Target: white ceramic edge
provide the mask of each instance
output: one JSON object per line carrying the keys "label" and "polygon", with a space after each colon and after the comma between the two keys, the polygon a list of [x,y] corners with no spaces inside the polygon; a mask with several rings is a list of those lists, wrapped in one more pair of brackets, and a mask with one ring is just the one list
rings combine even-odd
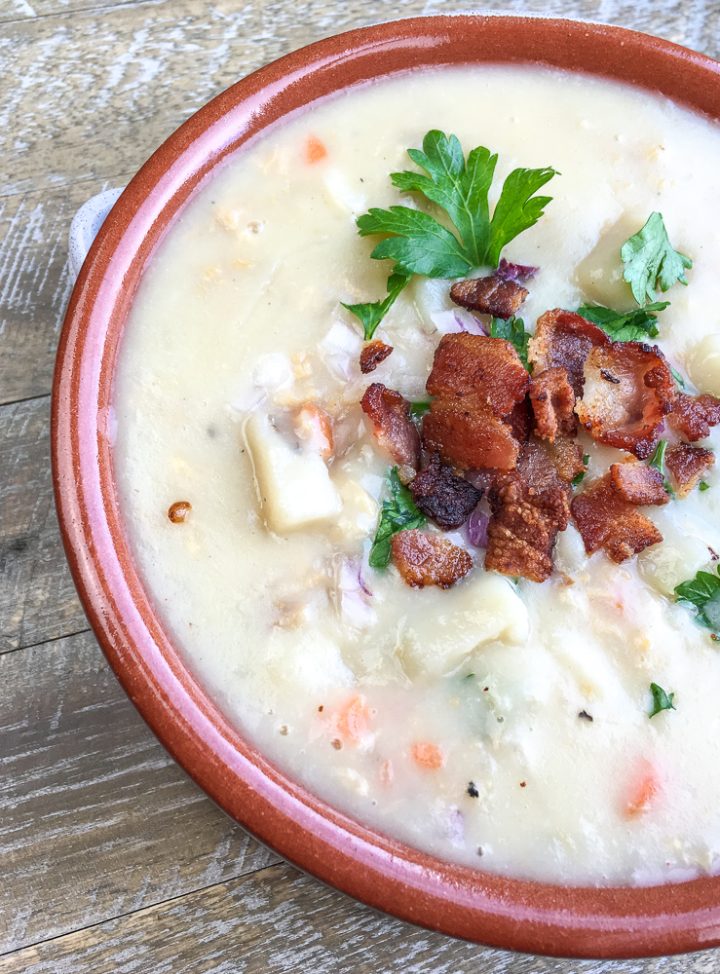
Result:
{"label": "white ceramic edge", "polygon": [[81,206],[74,216],[69,229],[68,246],[69,270],[72,281],[75,281],[97,234],[112,208],[123,191],[124,187],[106,190],[92,197]]}

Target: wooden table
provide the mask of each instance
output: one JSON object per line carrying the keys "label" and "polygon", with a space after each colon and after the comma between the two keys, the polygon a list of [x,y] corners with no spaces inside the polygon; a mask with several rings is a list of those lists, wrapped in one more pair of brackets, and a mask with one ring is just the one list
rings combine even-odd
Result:
{"label": "wooden table", "polygon": [[[49,468],[49,398],[55,347],[71,284],[65,256],[68,225],[77,206],[103,188],[122,185],[159,143],[211,96],[253,68],[324,35],[381,19],[466,8],[468,3],[437,0],[213,0],[0,0],[0,367],[0,843],[0,974],[64,972],[142,974],[253,974],[261,972],[452,974],[490,971],[643,974],[720,972],[720,953],[622,963],[556,961],[475,947],[388,919],[298,873],[228,820],[163,752],[118,686],[88,628],[67,570],[56,527]],[[638,27],[716,56],[720,55],[720,5],[714,0],[627,2],[621,0],[508,0],[486,5],[485,10],[574,15]]]}

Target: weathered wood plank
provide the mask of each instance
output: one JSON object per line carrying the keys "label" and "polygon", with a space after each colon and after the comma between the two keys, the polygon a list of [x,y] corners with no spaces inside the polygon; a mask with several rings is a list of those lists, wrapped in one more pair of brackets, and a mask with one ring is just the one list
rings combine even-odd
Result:
{"label": "weathered wood plank", "polygon": [[119,971],[125,974],[262,974],[269,971],[322,974],[548,974],[675,974],[717,974],[717,953],[709,952],[678,958],[617,962],[575,961],[548,959],[479,947],[428,932],[382,916],[282,865],[271,866],[249,877],[217,885],[197,893],[0,958],[0,974],[66,974]]}
{"label": "weathered wood plank", "polygon": [[[212,4],[181,0],[156,6],[128,5],[103,10],[101,16],[91,10],[75,12],[71,18],[30,18],[13,24],[6,37],[0,39],[0,66],[7,94],[0,104],[0,158],[12,163],[22,151],[22,166],[0,174],[0,191],[5,195],[65,185],[78,179],[101,178],[110,172],[135,170],[170,131],[215,93],[262,64],[323,35],[374,21],[415,14],[465,9],[466,0],[379,0],[372,3],[328,4],[327,0],[303,0],[299,4],[217,0]],[[594,17],[643,28],[716,55],[720,49],[715,5],[698,1],[681,5],[672,0],[630,5],[621,0],[589,0],[568,5],[557,0],[498,0],[483,7],[502,12],[537,12]]]}
{"label": "weathered wood plank", "polygon": [[[0,858],[4,880],[0,886],[0,952],[11,950],[233,878],[278,860],[222,814],[162,749],[118,685],[91,633],[0,656]],[[87,970],[112,970],[101,965]]]}
{"label": "weathered wood plank", "polygon": [[120,5],[164,2],[164,0],[112,0],[65,0],[5,0],[5,4],[0,10],[0,23],[10,23],[14,21],[37,18],[42,16],[63,15],[89,9],[100,10]]}
{"label": "weathered wood plank", "polygon": [[87,623],[75,591],[66,562],[57,526],[52,490],[49,451],[49,396],[0,407],[0,470],[2,474],[0,493],[0,653],[87,629]]}

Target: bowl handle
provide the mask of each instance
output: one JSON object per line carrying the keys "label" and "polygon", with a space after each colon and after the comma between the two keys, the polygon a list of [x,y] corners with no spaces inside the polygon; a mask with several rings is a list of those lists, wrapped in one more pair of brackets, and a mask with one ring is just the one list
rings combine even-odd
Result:
{"label": "bowl handle", "polygon": [[81,206],[72,220],[69,232],[69,270],[73,283],[77,277],[94,239],[111,209],[123,191],[122,187],[104,191],[94,196]]}

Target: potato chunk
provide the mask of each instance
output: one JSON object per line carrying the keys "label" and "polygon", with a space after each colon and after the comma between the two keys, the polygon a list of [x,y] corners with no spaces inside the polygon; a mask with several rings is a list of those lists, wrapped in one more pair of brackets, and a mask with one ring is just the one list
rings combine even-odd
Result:
{"label": "potato chunk", "polygon": [[245,440],[252,462],[262,511],[269,527],[280,534],[302,529],[317,522],[327,520],[338,515],[342,508],[340,497],[330,478],[326,465],[319,454],[297,450],[278,432],[265,414],[253,413],[246,422],[244,430]]}

